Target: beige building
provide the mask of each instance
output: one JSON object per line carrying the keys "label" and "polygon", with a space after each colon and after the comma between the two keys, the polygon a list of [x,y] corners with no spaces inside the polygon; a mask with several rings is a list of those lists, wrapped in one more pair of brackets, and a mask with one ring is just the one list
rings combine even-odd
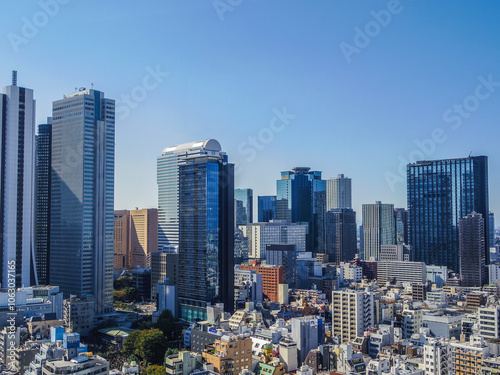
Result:
{"label": "beige building", "polygon": [[114,239],[114,267],[119,269],[140,267],[141,268],[149,268],[151,265],[151,254],[157,252],[158,248],[158,209],[137,209],[132,211],[124,210],[119,210],[115,211],[114,220],[114,226],[115,230]]}
{"label": "beige building", "polygon": [[221,374],[238,375],[244,370],[248,370],[252,371],[252,339],[246,335],[238,335],[236,336],[223,336],[219,339],[217,339],[213,345],[207,345],[202,355],[206,362],[214,365],[214,371]]}
{"label": "beige building", "polygon": [[374,318],[374,297],[371,291],[340,290],[332,292],[332,306],[333,334],[340,337],[343,342],[352,342],[356,337],[363,336],[364,332],[375,325]]}

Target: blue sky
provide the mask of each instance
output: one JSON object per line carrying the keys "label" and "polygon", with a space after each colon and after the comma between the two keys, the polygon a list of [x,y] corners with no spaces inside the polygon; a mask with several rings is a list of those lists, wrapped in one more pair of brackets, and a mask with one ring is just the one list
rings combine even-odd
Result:
{"label": "blue sky", "polygon": [[27,2],[4,0],[0,4],[0,87],[10,84],[11,69],[19,72],[19,84],[35,90],[38,124],[51,114],[51,103],[81,86],[103,90],[108,98],[117,99],[115,208],[153,207],[157,205],[156,158],[166,146],[215,137],[237,167],[236,187],[252,187],[256,196],[274,194],[280,171],[303,165],[322,171],[325,178],[343,173],[353,179],[353,203],[360,219],[361,205],[379,200],[406,208],[406,182],[398,171],[409,159],[435,159],[489,155],[490,209],[500,215],[500,198],[498,193],[500,158],[496,141],[499,137],[500,99],[500,6],[496,1],[395,1],[211,0],[91,1],[46,0]]}

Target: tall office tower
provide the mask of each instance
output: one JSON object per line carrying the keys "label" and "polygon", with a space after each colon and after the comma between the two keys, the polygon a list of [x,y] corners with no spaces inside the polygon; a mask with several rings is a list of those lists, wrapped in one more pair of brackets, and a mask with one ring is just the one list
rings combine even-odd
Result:
{"label": "tall office tower", "polygon": [[245,225],[253,222],[253,189],[235,189],[234,195],[235,197],[236,221],[236,225]]}
{"label": "tall office tower", "polygon": [[104,97],[104,93],[93,89],[82,89],[53,103],[52,147],[51,215],[50,284],[59,285],[65,296],[74,295],[78,296],[93,295],[95,300],[95,313],[100,314],[111,311],[113,306],[113,245],[114,223],[114,167],[115,145],[115,101]]}
{"label": "tall office tower", "polygon": [[162,153],[157,159],[158,210],[158,249],[171,245],[175,246],[179,244],[179,166],[181,159],[188,156],[217,154],[221,149],[219,142],[213,139],[208,140],[193,142],[165,148]]}
{"label": "tall office tower", "polygon": [[[474,211],[481,214],[484,218],[488,217],[488,185],[487,156],[478,156],[459,159],[428,161],[422,161],[408,165],[407,170],[409,225],[409,243],[414,261],[422,261],[428,265],[437,265],[446,266],[455,272],[459,272],[459,219]],[[485,262],[489,264],[489,249],[485,244]],[[489,238],[489,227],[485,226],[485,238]]]}
{"label": "tall office tower", "polygon": [[484,234],[485,222],[481,214],[474,212],[459,220],[459,246],[460,268],[460,274],[462,281],[462,286],[467,287],[481,287],[487,283],[488,277],[485,261],[485,253],[484,251],[486,239]]}
{"label": "tall office tower", "polygon": [[326,240],[325,231],[326,199],[326,181],[321,179],[321,172],[317,171],[312,171],[307,167],[297,167],[290,171],[281,172],[281,180],[277,180],[277,219],[293,223],[305,222],[309,224],[309,232],[307,244],[307,251],[318,253],[324,253]]}
{"label": "tall office tower", "polygon": [[494,248],[495,246],[495,237],[494,218],[494,214],[493,212],[489,212],[489,218],[488,216],[489,222],[488,220],[489,230],[489,246],[490,248]]}
{"label": "tall office tower", "polygon": [[357,252],[357,235],[356,212],[351,209],[346,208],[344,209],[333,209],[326,214],[326,252],[329,256],[329,260],[338,264],[341,262],[347,262],[353,260]]}
{"label": "tall office tower", "polygon": [[130,218],[131,222],[130,227],[130,267],[151,268],[151,255],[158,251],[158,210],[154,208],[151,209],[138,209],[130,211]]}
{"label": "tall office tower", "polygon": [[290,245],[294,245],[297,253],[306,251],[307,238],[308,228],[308,224],[290,223],[280,220],[274,220],[267,223],[254,223],[247,225],[245,234],[248,239],[248,257],[254,259],[266,259],[266,245],[275,244]]}
{"label": "tall office tower", "polygon": [[338,336],[344,342],[349,342],[359,337],[363,336],[364,332],[375,326],[374,305],[374,296],[372,291],[339,290],[339,291],[332,291],[332,335]]}
{"label": "tall office tower", "polygon": [[40,124],[38,127],[38,134],[36,135],[35,162],[35,171],[36,175],[35,180],[35,250],[36,267],[39,285],[49,285],[50,237],[50,208],[51,186],[51,155],[52,133],[52,118],[48,117],[47,124]]}
{"label": "tall office tower", "polygon": [[337,209],[352,208],[351,193],[351,178],[344,177],[344,174],[340,174],[335,178],[330,178],[326,180],[326,210],[329,211],[333,209]]}
{"label": "tall office tower", "polygon": [[396,241],[396,245],[408,244],[408,211],[403,208],[395,208],[394,211],[395,227]]}
{"label": "tall office tower", "polygon": [[363,214],[363,239],[364,259],[369,261],[372,256],[375,260],[379,260],[381,245],[391,245],[395,244],[395,232],[394,209],[394,204],[385,204],[378,201],[374,204],[363,204],[362,208]]}
{"label": "tall office tower", "polygon": [[115,210],[114,213],[114,267],[117,271],[115,272],[119,274],[121,270],[131,268],[130,263],[130,210]]}
{"label": "tall office tower", "polygon": [[176,247],[168,247],[151,254],[151,297],[152,301],[157,301],[157,285],[163,282],[165,278],[168,278],[169,285],[178,285],[178,272],[179,254]]}
{"label": "tall office tower", "polygon": [[35,252],[33,227],[34,217],[34,182],[35,168],[34,164],[35,138],[35,102],[33,98],[33,90],[17,86],[17,72],[13,72],[12,85],[5,87],[3,92],[0,96],[0,123],[1,127],[0,144],[0,265],[0,280],[2,288],[6,288],[14,274],[16,287],[29,286],[36,283]]}
{"label": "tall office tower", "polygon": [[258,222],[268,222],[276,219],[276,196],[258,196]]}
{"label": "tall office tower", "polygon": [[206,306],[222,301],[227,311],[233,311],[234,304],[234,164],[229,164],[227,155],[221,149],[217,141],[211,140],[212,150],[205,154],[194,154],[183,156],[179,170],[179,278],[178,291],[181,315],[184,321],[192,322],[196,319],[206,319]]}

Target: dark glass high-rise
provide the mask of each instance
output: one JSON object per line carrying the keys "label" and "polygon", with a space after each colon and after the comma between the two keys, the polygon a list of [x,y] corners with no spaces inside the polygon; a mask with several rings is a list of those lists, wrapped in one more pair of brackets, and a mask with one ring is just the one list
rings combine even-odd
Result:
{"label": "dark glass high-rise", "polygon": [[[483,218],[488,217],[489,210],[488,195],[488,163],[486,155],[465,158],[429,161],[421,161],[407,165],[407,190],[409,218],[409,239],[413,260],[424,262],[428,265],[435,265],[446,266],[455,272],[459,272],[459,220],[474,211],[481,214]],[[486,240],[484,248],[485,260],[489,264],[489,251]],[[485,225],[485,238],[489,238],[489,227]]]}

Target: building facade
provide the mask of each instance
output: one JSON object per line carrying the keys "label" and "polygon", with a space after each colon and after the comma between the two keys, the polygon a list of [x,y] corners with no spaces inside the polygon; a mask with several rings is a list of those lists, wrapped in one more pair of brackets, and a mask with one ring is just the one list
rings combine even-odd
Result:
{"label": "building facade", "polygon": [[347,209],[352,208],[351,191],[351,178],[344,177],[344,174],[340,174],[335,178],[330,178],[326,180],[326,210],[329,211],[333,209]]}
{"label": "building facade", "polygon": [[[489,208],[488,197],[488,163],[486,155],[466,158],[430,161],[423,161],[408,165],[407,172],[407,191],[409,218],[409,242],[413,256],[413,260],[420,261],[430,265],[446,266],[455,272],[459,272],[459,220],[474,211],[481,214],[484,218],[488,217]],[[486,244],[484,250],[486,264],[489,264],[489,251]],[[489,238],[488,226],[484,227],[485,238]]]}
{"label": "building facade", "polygon": [[337,336],[344,342],[351,342],[358,337],[363,336],[364,332],[375,325],[374,312],[374,297],[372,292],[364,291],[344,290],[332,291],[332,335]]}
{"label": "building facade", "polygon": [[372,257],[375,260],[379,260],[380,254],[380,249],[382,245],[391,245],[395,244],[395,232],[394,209],[394,204],[385,204],[378,201],[374,204],[362,204],[363,218],[363,243],[364,259],[369,261]]}
{"label": "building facade", "polygon": [[284,220],[289,223],[308,223],[309,227],[309,231],[307,241],[307,251],[324,253],[326,237],[325,233],[326,195],[326,181],[321,179],[321,172],[317,171],[312,171],[307,167],[297,167],[290,171],[281,172],[281,179],[277,181],[277,220]]}
{"label": "building facade", "polygon": [[13,72],[12,84],[4,88],[3,92],[0,96],[0,127],[1,131],[0,156],[0,284],[4,289],[9,285],[9,281],[15,279],[16,287],[27,286],[37,283],[35,263],[35,253],[34,232],[33,228],[34,218],[35,137],[35,102],[33,98],[33,90],[17,86],[17,72]]}
{"label": "building facade", "polygon": [[236,217],[235,215],[236,222],[236,226],[242,225],[246,225],[253,222],[253,190],[248,188],[244,189],[235,189],[234,195],[235,197],[235,203]]}
{"label": "building facade", "polygon": [[459,220],[459,254],[460,274],[462,282],[462,286],[467,287],[481,287],[487,283],[488,279],[485,256],[485,250],[487,239],[484,232],[485,226],[485,221],[480,213],[473,212],[464,217]]}
{"label": "building facade", "polygon": [[93,295],[95,299],[96,314],[112,311],[113,301],[114,180],[115,135],[115,101],[104,97],[104,93],[93,89],[83,89],[78,92],[64,96],[64,98],[53,103],[52,148],[51,214],[50,235],[51,240],[50,259],[50,283],[60,286],[65,295]]}
{"label": "building facade", "polygon": [[268,222],[276,219],[276,196],[258,196],[258,222]]}
{"label": "building facade", "polygon": [[234,164],[228,163],[227,155],[223,153],[217,141],[210,140],[213,150],[204,154],[185,155],[179,168],[178,186],[179,193],[179,277],[178,290],[181,318],[192,323],[196,319],[205,319],[207,305],[222,302],[228,311],[232,311],[234,304]]}
{"label": "building facade", "polygon": [[357,252],[357,235],[356,212],[348,208],[342,209],[332,209],[326,213],[326,252],[329,256],[329,261],[339,264],[342,262],[347,262],[353,260]]}

